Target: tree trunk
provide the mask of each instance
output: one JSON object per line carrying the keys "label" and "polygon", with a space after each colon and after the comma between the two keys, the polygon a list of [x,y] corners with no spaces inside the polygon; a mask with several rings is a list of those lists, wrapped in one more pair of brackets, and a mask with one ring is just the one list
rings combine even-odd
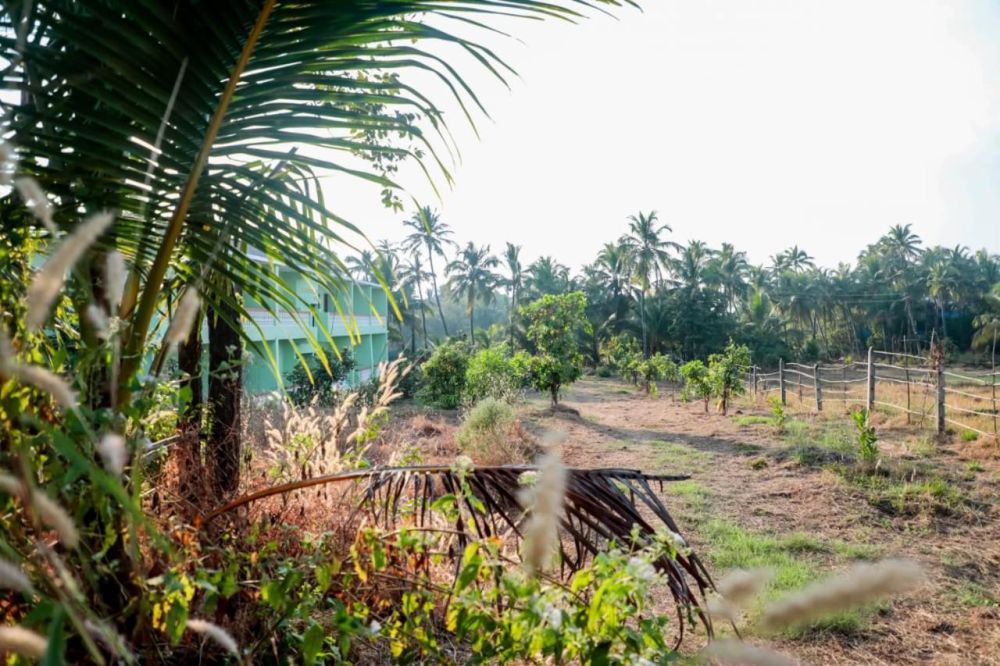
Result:
{"label": "tree trunk", "polygon": [[428,346],[428,339],[425,313],[426,307],[425,293],[421,290],[422,294],[420,311],[423,340],[423,347],[425,350]]}
{"label": "tree trunk", "polygon": [[510,306],[509,323],[509,333],[510,353],[514,354],[514,327],[516,308],[516,288],[512,285],[511,290],[509,308]]}
{"label": "tree trunk", "polygon": [[644,359],[649,357],[647,341],[646,314],[645,316],[645,296],[644,291],[640,291],[640,313],[643,351]]}
{"label": "tree trunk", "polygon": [[207,451],[207,461],[211,474],[210,478],[219,492],[225,494],[235,491],[239,484],[241,457],[242,340],[239,332],[229,325],[230,321],[239,322],[239,313],[233,302],[235,294],[230,293],[231,298],[225,298],[220,302],[221,310],[209,314],[209,385],[210,429]]}
{"label": "tree trunk", "polygon": [[555,386],[550,387],[550,391],[552,404],[553,407],[558,404],[558,400],[559,388]]}
{"label": "tree trunk", "polygon": [[470,322],[470,339],[469,337],[470,344],[475,344],[474,331],[474,307],[475,299],[474,292],[470,292],[469,306]]}
{"label": "tree trunk", "polygon": [[449,336],[446,322],[443,314],[437,282],[437,278],[434,267],[433,260],[433,253],[428,246],[428,255],[431,272],[432,281],[435,294],[435,298],[437,307],[442,324],[445,336]]}
{"label": "tree trunk", "polygon": [[942,338],[947,337],[947,327],[945,313],[945,305],[943,301],[939,305],[941,321],[942,329]]}

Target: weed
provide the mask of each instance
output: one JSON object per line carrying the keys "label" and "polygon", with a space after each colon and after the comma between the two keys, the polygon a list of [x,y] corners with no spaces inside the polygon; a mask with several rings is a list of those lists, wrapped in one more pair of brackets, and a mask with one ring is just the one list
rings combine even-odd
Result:
{"label": "weed", "polygon": [[963,429],[960,434],[962,441],[969,442],[975,441],[979,439],[979,433],[973,430],[969,429]]}
{"label": "weed", "polygon": [[871,425],[868,411],[864,409],[860,409],[851,412],[851,416],[856,428],[856,435],[859,455],[862,461],[869,464],[875,463],[879,456],[878,437],[873,426]]}
{"label": "weed", "polygon": [[756,470],[761,470],[767,468],[769,464],[766,458],[757,458],[752,460],[750,464],[751,469]]}
{"label": "weed", "polygon": [[784,406],[781,401],[781,399],[776,396],[772,396],[768,398],[768,403],[773,417],[772,421],[774,426],[779,434],[785,433],[784,432],[786,421],[786,415]]}
{"label": "weed", "polygon": [[481,462],[497,462],[503,464],[525,462],[529,459],[534,447],[515,416],[513,408],[505,401],[495,398],[485,398],[474,405],[466,415],[462,424],[456,434],[456,441],[463,451],[474,455]]}
{"label": "weed", "polygon": [[962,605],[968,607],[989,607],[996,606],[998,602],[997,598],[988,590],[983,586],[970,580],[962,580],[953,591],[954,599]]}
{"label": "weed", "polygon": [[978,461],[971,461],[967,463],[966,468],[969,472],[977,473],[985,471],[983,465]]}

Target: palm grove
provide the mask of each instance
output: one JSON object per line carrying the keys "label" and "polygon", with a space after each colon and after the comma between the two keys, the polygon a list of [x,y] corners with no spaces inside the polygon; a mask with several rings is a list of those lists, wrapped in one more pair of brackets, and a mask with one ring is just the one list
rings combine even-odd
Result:
{"label": "palm grove", "polygon": [[[721,351],[730,339],[749,347],[757,364],[774,365],[778,359],[810,361],[861,354],[868,346],[917,353],[927,350],[935,338],[951,353],[970,352],[969,358],[990,351],[1000,327],[1000,257],[982,248],[974,253],[965,247],[927,247],[909,225],[896,225],[861,250],[855,262],[820,268],[803,248],[796,245],[772,256],[767,265],[756,265],[730,243],[715,249],[698,240],[682,244],[675,241],[672,228],[651,211],[628,216],[625,234],[604,245],[593,261],[576,273],[549,255],[525,264],[521,246],[509,243],[498,253],[488,246],[458,245],[451,227],[426,206],[403,222],[410,233],[398,246],[382,240],[374,252],[354,262],[357,276],[385,278],[403,309],[402,318],[389,322],[395,346],[412,354],[450,335],[464,337],[480,347],[506,342],[513,348],[529,346],[519,309],[540,297],[579,291],[586,296],[586,323],[578,332],[578,341],[591,367],[603,364],[602,349],[615,336],[633,337],[645,357],[658,352],[686,361]],[[443,267],[441,285],[433,266]]]}

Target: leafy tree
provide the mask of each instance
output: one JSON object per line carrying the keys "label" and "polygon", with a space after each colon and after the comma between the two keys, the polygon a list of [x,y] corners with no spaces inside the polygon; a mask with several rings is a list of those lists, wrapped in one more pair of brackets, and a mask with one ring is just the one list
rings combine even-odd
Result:
{"label": "leafy tree", "polygon": [[656,382],[662,380],[672,381],[680,377],[677,366],[670,357],[656,352],[647,359],[638,360],[637,369],[638,375],[643,379],[643,390],[647,393],[656,392]]}
{"label": "leafy tree", "polygon": [[343,350],[339,358],[331,349],[326,355],[330,360],[327,368],[314,356],[308,370],[301,365],[296,366],[286,378],[286,390],[293,403],[300,406],[306,405],[315,399],[322,405],[332,404],[337,396],[338,385],[347,379],[356,365],[350,350]]}
{"label": "leafy tree", "polygon": [[719,405],[723,414],[727,413],[729,400],[734,395],[739,395],[746,391],[745,377],[750,368],[750,350],[744,345],[740,345],[730,342],[722,353],[710,355],[708,367],[709,381],[711,387],[712,395],[719,398]]}
{"label": "leafy tree", "polygon": [[713,394],[714,389],[709,371],[702,360],[696,359],[684,364],[678,369],[684,380],[684,386],[682,390],[682,398],[686,400],[697,399],[703,400],[705,413],[708,413],[709,400]]}
{"label": "leafy tree", "polygon": [[450,341],[437,347],[426,362],[421,367],[423,382],[417,393],[418,400],[428,404],[445,409],[455,409],[461,404],[466,385],[466,375],[469,362],[469,352],[466,344],[459,341]]}
{"label": "leafy tree", "polygon": [[530,359],[525,352],[518,352],[511,357],[504,345],[500,345],[479,350],[470,357],[466,371],[465,388],[465,402],[472,403],[488,397],[513,402],[527,385]]}
{"label": "leafy tree", "polygon": [[528,323],[528,338],[535,347],[530,367],[532,384],[539,390],[549,392],[553,406],[558,404],[561,388],[579,378],[582,373],[583,357],[577,345],[576,330],[585,325],[584,311],[586,306],[586,296],[579,291],[561,295],[546,295],[522,308],[522,315]]}

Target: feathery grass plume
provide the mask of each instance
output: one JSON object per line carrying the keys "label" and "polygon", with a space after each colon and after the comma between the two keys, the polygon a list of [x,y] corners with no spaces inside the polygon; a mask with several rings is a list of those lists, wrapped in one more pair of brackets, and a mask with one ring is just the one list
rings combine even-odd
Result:
{"label": "feathery grass plume", "polygon": [[550,562],[554,553],[558,551],[560,545],[558,528],[563,508],[567,479],[567,472],[557,454],[551,452],[544,455],[539,462],[537,481],[532,485],[523,489],[519,497],[523,507],[531,513],[523,529],[522,558],[526,569],[531,576],[544,569]]}
{"label": "feathery grass plume", "polygon": [[16,626],[1,626],[0,631],[0,653],[8,653],[36,659],[40,659],[45,655],[48,645],[46,638],[32,631]]}
{"label": "feathery grass plume", "polygon": [[34,589],[29,579],[20,567],[6,560],[0,558],[0,587],[21,592],[27,595],[33,594]]}
{"label": "feathery grass plume", "polygon": [[105,290],[112,314],[116,316],[123,297],[126,281],[128,276],[124,258],[122,254],[115,250],[108,253],[106,257],[105,276]]}
{"label": "feathery grass plume", "polygon": [[125,438],[117,433],[110,432],[103,435],[97,446],[97,450],[102,460],[105,469],[111,473],[117,475],[121,475],[128,460],[128,452]]}
{"label": "feathery grass plume", "polygon": [[54,237],[58,230],[54,222],[51,206],[44,191],[35,179],[30,177],[21,177],[14,179],[14,185],[20,196],[34,217],[40,221]]}
{"label": "feathery grass plume", "polygon": [[0,472],[0,490],[12,496],[23,498],[25,495],[25,486],[19,479],[5,472]]}
{"label": "feathery grass plume", "polygon": [[727,601],[739,608],[744,606],[760,594],[773,577],[774,573],[771,569],[763,568],[757,568],[748,570],[736,569],[729,572],[719,581],[716,588],[718,593]]}
{"label": "feathery grass plume", "polygon": [[708,600],[705,607],[707,613],[715,620],[722,620],[733,623],[738,621],[740,614],[738,607],[721,596],[717,596]]}
{"label": "feathery grass plume", "polygon": [[165,335],[164,342],[169,346],[180,344],[186,341],[200,309],[201,300],[197,290],[188,286],[177,305],[173,318]]}
{"label": "feathery grass plume", "polygon": [[239,647],[235,640],[225,629],[211,622],[199,619],[188,619],[186,623],[186,628],[196,633],[206,636],[223,648],[238,658],[241,658]]}
{"label": "feathery grass plume", "polygon": [[846,610],[889,596],[910,591],[924,582],[925,576],[917,563],[905,560],[886,560],[873,564],[856,564],[841,575],[808,586],[804,589],[781,598],[767,607],[762,618],[762,624],[770,629],[801,623],[827,615]]}
{"label": "feathery grass plume", "polygon": [[109,320],[107,314],[102,307],[92,303],[87,306],[85,312],[85,316],[89,322],[94,328],[99,339],[106,340],[109,336]]}
{"label": "feathery grass plume", "polygon": [[62,543],[68,548],[75,549],[79,543],[79,535],[76,527],[71,517],[56,501],[43,492],[39,491],[31,494],[33,508],[37,513],[43,524],[54,530],[58,535]]}
{"label": "feathery grass plume", "polygon": [[12,184],[13,175],[17,167],[17,156],[12,146],[8,142],[0,140],[0,185],[8,186]]}
{"label": "feathery grass plume", "polygon": [[67,382],[57,375],[40,366],[32,365],[22,365],[15,363],[7,363],[3,367],[11,376],[28,385],[47,393],[61,406],[68,411],[77,408],[77,398],[75,393]]}
{"label": "feathery grass plume", "polygon": [[26,324],[29,330],[39,330],[44,323],[53,303],[63,286],[66,274],[81,256],[111,224],[114,218],[110,213],[105,212],[93,215],[84,220],[70,235],[66,237],[34,278],[28,290],[26,297],[27,309]]}
{"label": "feathery grass plume", "polygon": [[701,653],[705,660],[724,665],[759,666],[793,666],[798,663],[788,656],[773,651],[766,648],[754,646],[732,638],[711,641]]}

